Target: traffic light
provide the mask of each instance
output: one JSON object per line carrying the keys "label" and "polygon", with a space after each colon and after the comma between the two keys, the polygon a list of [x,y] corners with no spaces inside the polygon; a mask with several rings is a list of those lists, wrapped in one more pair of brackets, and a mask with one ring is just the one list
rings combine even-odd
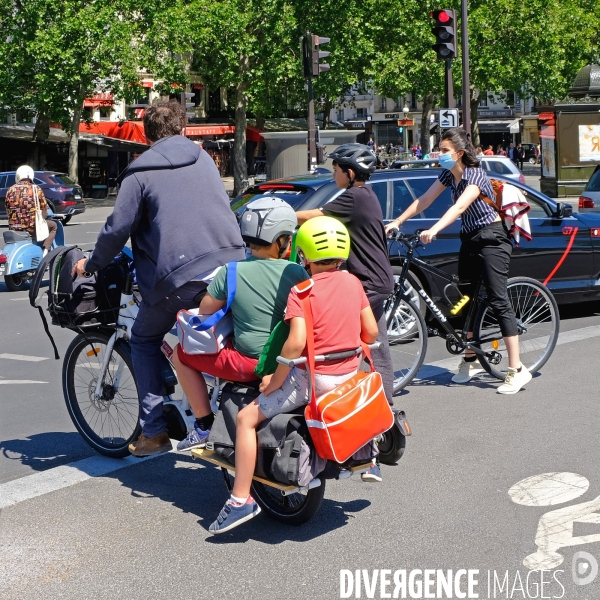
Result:
{"label": "traffic light", "polygon": [[435,21],[435,25],[431,31],[436,37],[436,43],[432,47],[437,53],[438,59],[443,60],[452,59],[456,57],[456,26],[455,11],[450,9],[442,9],[431,12],[430,15]]}
{"label": "traffic light", "polygon": [[317,77],[321,73],[329,70],[330,66],[326,63],[320,63],[320,59],[325,58],[330,55],[330,52],[320,50],[320,45],[328,43],[331,39],[308,33],[302,37],[303,69],[305,78]]}
{"label": "traffic light", "polygon": [[181,92],[180,99],[182,107],[185,109],[187,118],[194,118],[196,117],[195,113],[191,112],[187,112],[189,108],[192,108],[196,105],[192,102],[188,102],[189,99],[194,98],[195,94],[188,92]]}

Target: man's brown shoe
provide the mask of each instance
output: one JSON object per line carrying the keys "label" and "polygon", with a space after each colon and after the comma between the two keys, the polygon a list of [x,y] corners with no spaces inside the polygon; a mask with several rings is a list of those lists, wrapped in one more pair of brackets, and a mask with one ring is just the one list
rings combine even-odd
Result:
{"label": "man's brown shoe", "polygon": [[139,436],[138,440],[129,445],[129,450],[131,454],[137,457],[143,457],[161,454],[172,450],[172,443],[167,433],[168,432],[163,432],[152,438],[149,438],[142,434]]}

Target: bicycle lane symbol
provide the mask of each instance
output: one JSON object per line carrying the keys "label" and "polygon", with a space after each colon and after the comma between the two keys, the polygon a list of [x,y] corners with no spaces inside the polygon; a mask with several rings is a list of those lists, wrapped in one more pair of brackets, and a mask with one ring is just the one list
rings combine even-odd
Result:
{"label": "bicycle lane symbol", "polygon": [[[596,542],[600,542],[600,534],[573,536],[575,523],[590,523],[600,525],[600,495],[593,500],[550,511],[540,517],[535,539],[537,551],[525,557],[523,561],[524,566],[531,570],[554,569],[563,563],[565,557],[557,550]],[[574,473],[562,472],[560,473],[547,473],[527,478],[512,486],[508,492],[513,502],[521,505],[534,507],[549,506],[566,503],[585,494],[589,487],[589,481],[585,477]],[[586,552],[579,551],[574,554],[572,561],[572,573],[574,582],[579,585],[585,585],[592,582],[598,573],[598,563],[594,556]]]}

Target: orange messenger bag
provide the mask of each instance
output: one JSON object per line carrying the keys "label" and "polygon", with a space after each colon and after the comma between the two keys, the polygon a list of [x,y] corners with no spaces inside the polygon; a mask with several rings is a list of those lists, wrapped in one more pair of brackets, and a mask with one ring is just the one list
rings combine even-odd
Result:
{"label": "orange messenger bag", "polygon": [[341,463],[345,462],[358,450],[373,439],[393,426],[394,416],[385,396],[381,375],[375,371],[369,348],[361,343],[364,354],[371,368],[371,372],[359,372],[328,393],[316,398],[314,377],[315,369],[315,356],[313,322],[310,298],[311,281],[298,285],[307,331],[307,352],[311,383],[311,399],[305,410],[305,419],[317,453],[323,458]]}

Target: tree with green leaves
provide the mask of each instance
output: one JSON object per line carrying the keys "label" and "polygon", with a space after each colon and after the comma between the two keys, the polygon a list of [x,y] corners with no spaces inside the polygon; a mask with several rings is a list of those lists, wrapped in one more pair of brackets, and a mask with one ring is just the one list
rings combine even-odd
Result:
{"label": "tree with green leaves", "polygon": [[30,111],[38,117],[33,139],[40,141],[47,139],[49,122],[58,122],[70,136],[69,159],[69,175],[77,181],[77,166],[79,127],[85,99],[99,92],[111,92],[115,97],[129,100],[135,97],[139,89],[139,69],[144,68],[158,76],[164,75],[174,80],[184,77],[186,62],[179,57],[191,48],[191,33],[186,25],[187,19],[173,19],[184,15],[186,3],[182,0],[158,0],[149,6],[130,0],[97,0],[90,2],[83,0],[0,0],[0,7],[3,17],[0,21],[0,39],[6,40],[0,47],[0,101],[11,110]]}
{"label": "tree with green leaves", "polygon": [[224,0],[220,2],[209,0],[198,0],[191,11],[191,18],[196,32],[193,68],[210,87],[234,88],[235,126],[233,157],[234,194],[239,193],[247,176],[246,151],[246,132],[248,108],[252,106],[256,115],[265,116],[271,103],[280,105],[285,96],[289,80],[300,67],[299,42],[294,37],[296,27],[293,2],[286,0]]}

